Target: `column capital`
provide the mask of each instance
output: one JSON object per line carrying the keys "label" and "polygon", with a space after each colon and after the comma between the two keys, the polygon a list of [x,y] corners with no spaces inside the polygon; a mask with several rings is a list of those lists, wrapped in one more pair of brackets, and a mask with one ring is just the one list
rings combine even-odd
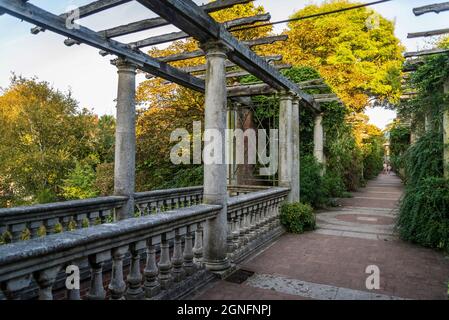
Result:
{"label": "column capital", "polygon": [[120,72],[130,72],[135,74],[136,73],[137,65],[133,63],[126,59],[122,58],[117,58],[112,60],[111,59],[111,64],[117,67],[119,73]]}
{"label": "column capital", "polygon": [[200,44],[200,48],[205,52],[206,57],[213,56],[220,56],[226,58],[227,54],[230,50],[229,48],[224,42],[220,41],[209,41]]}
{"label": "column capital", "polygon": [[293,101],[294,97],[294,94],[291,92],[287,90],[283,90],[279,92],[279,96],[281,101],[283,101],[288,100]]}

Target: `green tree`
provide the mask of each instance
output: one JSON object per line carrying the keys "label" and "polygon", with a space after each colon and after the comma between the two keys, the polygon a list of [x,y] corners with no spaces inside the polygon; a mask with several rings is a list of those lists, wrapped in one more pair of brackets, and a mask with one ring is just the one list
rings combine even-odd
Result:
{"label": "green tree", "polygon": [[1,185],[0,196],[9,199],[3,201],[2,205],[15,205],[33,203],[51,202],[63,198],[60,196],[62,181],[70,170],[74,168],[76,159],[83,159],[92,153],[92,147],[91,138],[94,132],[95,125],[92,114],[86,110],[79,110],[77,103],[72,97],[70,92],[65,93],[55,90],[46,82],[14,76],[9,87],[4,90],[0,97],[0,161],[0,169]]}
{"label": "green tree", "polygon": [[[354,10],[291,22],[288,29],[285,33],[289,36],[287,43],[283,43],[272,46],[272,50],[283,53],[285,61],[299,66],[303,65],[315,67],[321,75],[345,103],[350,108],[359,112],[366,106],[369,97],[374,96],[381,100],[397,101],[400,95],[400,78],[403,59],[401,53],[403,49],[398,40],[394,35],[394,24],[367,7]],[[295,18],[345,8],[356,4],[346,0],[332,0],[320,5],[308,5],[291,16]]]}

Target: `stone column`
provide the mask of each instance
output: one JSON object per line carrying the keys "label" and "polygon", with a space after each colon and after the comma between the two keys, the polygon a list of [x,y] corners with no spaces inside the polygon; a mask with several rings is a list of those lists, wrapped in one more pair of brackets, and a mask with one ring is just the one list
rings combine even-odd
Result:
{"label": "stone column", "polygon": [[[211,42],[203,45],[202,48],[206,54],[207,68],[206,75],[205,110],[205,130],[214,135],[214,140],[205,143],[205,151],[204,157],[210,156],[205,152],[211,150],[210,146],[213,146],[214,152],[219,152],[217,161],[209,162],[205,160],[204,167],[204,191],[203,202],[207,204],[215,204],[223,207],[216,219],[207,220],[204,232],[204,262],[207,269],[218,272],[226,270],[231,266],[227,256],[227,181],[226,177],[227,171],[225,160],[225,140],[227,96],[225,72],[225,61],[227,57],[227,52],[226,47],[219,42]],[[209,134],[205,131],[205,137]],[[215,137],[217,133],[220,137]]]}
{"label": "stone column", "polygon": [[[444,154],[444,162],[443,160],[444,168],[444,176],[449,179],[449,110],[446,106],[446,108],[443,112],[443,124],[442,122],[443,130],[443,134]],[[449,79],[445,81],[444,86],[444,92],[445,94],[449,94]]]}
{"label": "stone column", "polygon": [[[320,164],[325,165],[326,161],[324,154],[324,131],[322,122],[323,118],[323,114],[319,114],[315,116],[314,123],[314,155],[317,160]],[[324,171],[321,172],[324,173]]]}
{"label": "stone column", "polygon": [[[292,140],[293,136],[292,129],[292,111],[293,107],[292,102],[292,95],[286,92],[283,92],[280,97],[279,120],[279,186],[288,188],[292,188],[292,168],[293,156],[292,147],[293,145]],[[287,201],[289,202],[293,202],[292,194],[290,191]]]}
{"label": "stone column", "polygon": [[115,143],[114,187],[114,195],[125,196],[129,197],[128,202],[119,210],[117,218],[120,220],[132,217],[134,213],[135,170],[136,135],[135,130],[135,88],[136,66],[123,59],[118,59],[113,62],[117,67],[118,71],[118,83],[116,128]]}
{"label": "stone column", "polygon": [[300,146],[299,113],[300,102],[299,97],[294,97],[292,104],[292,115],[291,119],[292,133],[292,165],[291,196],[291,202],[300,202]]}

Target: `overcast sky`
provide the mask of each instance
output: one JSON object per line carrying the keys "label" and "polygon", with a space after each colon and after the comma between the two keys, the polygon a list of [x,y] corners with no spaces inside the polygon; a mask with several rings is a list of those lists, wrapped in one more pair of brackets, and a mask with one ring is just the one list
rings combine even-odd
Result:
{"label": "overcast sky", "polygon": [[[0,20],[0,87],[8,87],[11,72],[28,77],[35,76],[42,80],[49,81],[54,87],[64,91],[70,88],[74,96],[79,102],[81,107],[86,107],[99,114],[114,114],[117,81],[116,70],[109,62],[112,57],[102,57],[98,54],[98,50],[85,45],[68,47],[63,44],[63,37],[48,31],[37,35],[30,35],[32,25],[7,15],[1,15]],[[396,23],[396,34],[410,52],[430,46],[427,39],[405,39],[408,32],[423,31],[449,27],[449,13],[431,14],[415,17],[412,12],[413,7],[440,2],[439,0],[393,0],[393,1],[373,6],[380,14]],[[99,30],[155,16],[155,15],[134,1],[132,2],[81,20],[82,24],[95,30]],[[322,0],[309,1],[275,0],[255,0],[256,4],[263,5],[267,11],[271,13],[273,21],[286,19],[296,11],[311,3],[322,3]],[[30,2],[56,14],[64,12],[70,6],[81,6],[94,0],[63,1],[47,0],[32,0]],[[380,109],[374,109],[366,111],[372,122],[382,128],[395,117],[394,112]],[[123,37],[116,39],[124,42],[137,40],[150,36],[175,31],[175,27],[164,27]],[[277,25],[275,30],[281,32],[286,25]],[[141,75],[137,81],[143,80]],[[200,3],[208,1],[194,1]]]}

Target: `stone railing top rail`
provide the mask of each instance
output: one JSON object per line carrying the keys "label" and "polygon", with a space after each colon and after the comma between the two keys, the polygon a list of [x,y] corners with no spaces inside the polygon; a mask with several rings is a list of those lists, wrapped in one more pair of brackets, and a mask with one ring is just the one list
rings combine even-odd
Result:
{"label": "stone railing top rail", "polygon": [[0,209],[0,224],[4,224],[13,221],[16,223],[40,220],[52,215],[56,217],[62,215],[64,216],[71,213],[78,213],[89,212],[93,210],[104,210],[121,207],[129,198],[121,196],[109,196],[107,197],[103,197],[81,200],[68,201],[45,204]]}
{"label": "stone railing top rail", "polygon": [[195,187],[190,187],[171,189],[164,189],[145,192],[141,192],[135,193],[134,197],[136,202],[143,201],[147,201],[148,199],[155,200],[159,199],[159,198],[163,199],[169,197],[186,195],[197,194],[203,194],[203,186],[193,186]]}
{"label": "stone railing top rail", "polygon": [[176,229],[181,236],[187,232],[187,226],[191,226],[216,216],[222,206],[215,205],[200,205],[192,207],[184,208],[148,216],[124,220],[114,223],[109,223],[85,229],[80,229],[59,234],[55,234],[45,237],[0,246],[0,282],[27,277],[34,272],[71,263],[76,260],[85,258],[93,254],[100,254],[111,249],[152,238],[152,245],[160,244],[162,233],[168,239],[173,239]]}
{"label": "stone railing top rail", "polygon": [[289,188],[275,187],[263,190],[246,194],[241,195],[234,197],[229,198],[227,203],[228,209],[228,213],[232,211],[241,209],[247,207],[251,206],[260,202],[261,201],[268,200],[274,198],[286,196],[289,192]]}

